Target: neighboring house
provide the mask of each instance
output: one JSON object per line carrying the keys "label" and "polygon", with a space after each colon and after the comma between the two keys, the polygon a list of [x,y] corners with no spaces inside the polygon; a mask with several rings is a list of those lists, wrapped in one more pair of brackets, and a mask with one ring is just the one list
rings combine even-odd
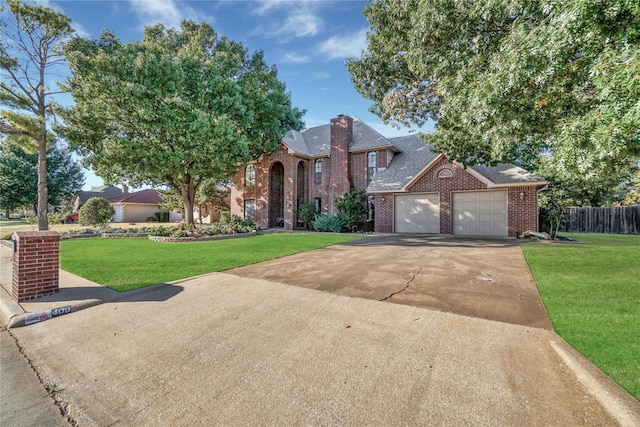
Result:
{"label": "neighboring house", "polygon": [[230,214],[253,219],[260,228],[279,227],[289,230],[298,225],[297,208],[303,202],[312,202],[319,213],[336,214],[335,199],[353,188],[365,190],[368,195],[368,214],[376,232],[426,233],[486,236],[517,236],[526,230],[537,230],[538,220],[537,192],[547,184],[544,180],[514,165],[502,164],[494,167],[476,166],[465,168],[459,163],[449,161],[444,154],[434,152],[416,136],[386,138],[361,121],[347,116],[338,116],[325,125],[301,131],[290,131],[282,138],[277,154],[262,156],[258,162],[240,166],[232,181]]}
{"label": "neighboring house", "polygon": [[123,195],[126,190],[123,193],[123,190],[117,187],[109,186],[101,185],[103,186],[93,187],[87,191],[80,191],[73,197],[72,201],[73,211],[78,212],[81,206],[89,199],[93,197],[100,197],[109,200],[109,199]]}
{"label": "neighboring house", "polygon": [[119,196],[108,199],[115,210],[115,214],[113,222],[124,222],[128,223],[137,222],[146,222],[149,217],[156,217],[156,213],[160,212],[165,214],[165,219],[169,221],[176,221],[182,219],[182,215],[177,212],[170,212],[162,206],[165,202],[157,191],[152,189],[146,189],[135,192],[122,194]]}

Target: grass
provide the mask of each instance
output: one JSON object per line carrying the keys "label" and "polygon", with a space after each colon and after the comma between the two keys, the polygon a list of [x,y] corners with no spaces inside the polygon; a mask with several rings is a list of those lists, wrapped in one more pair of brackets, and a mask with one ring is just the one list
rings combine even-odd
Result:
{"label": "grass", "polygon": [[640,397],[640,235],[571,234],[567,236],[583,241],[584,245],[523,244],[522,249],[533,274],[545,305],[557,333],[639,400]]}
{"label": "grass", "polygon": [[154,242],[144,238],[113,239],[97,238],[67,240],[61,241],[61,268],[80,276],[118,291],[126,291],[212,272],[216,272],[293,254],[358,239],[362,236],[343,234],[297,233],[277,233],[244,238],[216,241],[173,243]]}

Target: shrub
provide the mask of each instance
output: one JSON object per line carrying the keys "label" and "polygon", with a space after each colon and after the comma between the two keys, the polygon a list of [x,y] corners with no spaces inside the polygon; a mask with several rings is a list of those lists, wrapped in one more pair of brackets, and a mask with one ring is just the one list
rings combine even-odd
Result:
{"label": "shrub", "polygon": [[64,223],[64,218],[65,220],[66,215],[61,213],[50,213],[47,215],[48,219],[48,223],[51,224],[59,224]]}
{"label": "shrub", "polygon": [[148,233],[152,236],[167,236],[170,234],[170,230],[166,228],[163,226],[160,226],[156,227],[151,227],[148,229]]}
{"label": "shrub", "polygon": [[106,225],[115,214],[115,210],[111,204],[106,199],[99,197],[92,197],[80,208],[79,215],[79,222],[84,225]]}
{"label": "shrub", "polygon": [[231,211],[224,211],[220,212],[220,217],[219,222],[229,222],[231,217],[230,212]]}
{"label": "shrub", "polygon": [[337,216],[321,215],[315,216],[313,227],[315,231],[324,232],[341,232],[342,228],[342,224],[340,218]]}
{"label": "shrub", "polygon": [[351,189],[344,196],[336,198],[336,206],[338,210],[338,216],[343,226],[350,231],[355,231],[360,228],[361,228],[367,212],[366,204],[367,200],[366,192],[362,190]]}
{"label": "shrub", "polygon": [[312,203],[308,202],[304,202],[299,206],[298,213],[299,218],[303,221],[307,229],[311,229],[311,224],[314,219],[315,215],[315,209]]}

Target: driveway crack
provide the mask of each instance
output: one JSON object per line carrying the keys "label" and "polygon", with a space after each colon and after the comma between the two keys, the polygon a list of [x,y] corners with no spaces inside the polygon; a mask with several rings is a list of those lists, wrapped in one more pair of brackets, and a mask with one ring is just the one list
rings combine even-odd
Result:
{"label": "driveway crack", "polygon": [[421,272],[423,267],[421,266],[417,272],[417,273],[413,274],[411,278],[406,284],[406,286],[402,289],[393,293],[386,297],[381,299],[378,300],[380,301],[386,301],[390,299],[394,296],[399,294],[402,293],[408,289],[410,285],[414,280]]}

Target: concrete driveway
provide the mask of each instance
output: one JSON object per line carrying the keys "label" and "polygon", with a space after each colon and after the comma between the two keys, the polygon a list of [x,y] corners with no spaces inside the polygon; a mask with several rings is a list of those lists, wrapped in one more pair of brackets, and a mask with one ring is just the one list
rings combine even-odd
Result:
{"label": "concrete driveway", "polygon": [[548,329],[552,327],[536,286],[517,241],[504,239],[465,239],[449,237],[418,235],[393,235],[389,236],[372,236],[353,242],[230,270],[226,273],[331,292],[341,295],[385,301],[503,322]]}
{"label": "concrete driveway", "polygon": [[[123,298],[29,326],[11,329],[11,334],[48,389],[56,390],[55,397],[72,421],[84,426],[337,425],[404,425],[497,426],[524,425],[584,426],[640,425],[640,404],[550,330],[447,313],[414,306],[351,297],[241,275],[237,272],[206,275],[129,294]],[[416,260],[457,249],[470,251],[467,256],[490,257],[500,253],[507,264],[517,259],[517,248],[509,241],[471,242],[404,237],[381,244],[374,239],[309,253],[310,259],[325,254],[373,253],[388,250],[388,258],[407,269],[406,284],[372,255],[368,267],[386,273],[394,283],[377,300],[410,285],[404,292],[391,296],[391,301],[401,298],[425,272],[424,266],[414,280],[402,254],[410,254]],[[331,271],[340,261],[325,261],[325,285],[329,287]],[[438,275],[462,260],[448,257]],[[367,290],[354,277],[349,288]],[[497,277],[494,269],[488,269],[480,277]],[[469,270],[468,278],[479,276]]]}

